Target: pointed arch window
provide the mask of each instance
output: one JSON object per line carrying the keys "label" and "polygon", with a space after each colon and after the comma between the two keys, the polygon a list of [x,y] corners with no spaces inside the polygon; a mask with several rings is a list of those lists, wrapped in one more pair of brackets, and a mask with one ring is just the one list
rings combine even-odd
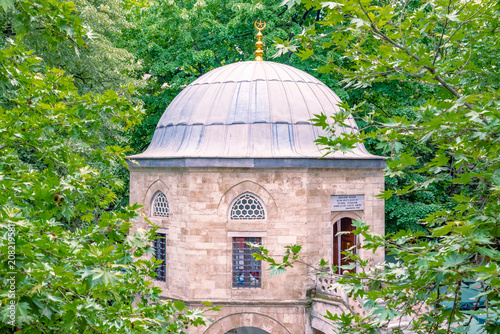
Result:
{"label": "pointed arch window", "polygon": [[229,216],[231,220],[261,220],[265,219],[266,214],[265,209],[263,204],[259,198],[253,194],[249,193],[244,193],[235,199],[231,207]]}
{"label": "pointed arch window", "polygon": [[169,209],[169,204],[167,198],[163,192],[159,191],[154,195],[152,203],[151,212],[153,217],[169,217],[170,210]]}

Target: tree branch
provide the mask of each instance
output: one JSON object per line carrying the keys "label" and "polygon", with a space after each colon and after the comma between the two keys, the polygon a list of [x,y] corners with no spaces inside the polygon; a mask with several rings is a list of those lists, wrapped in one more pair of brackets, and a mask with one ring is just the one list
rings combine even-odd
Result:
{"label": "tree branch", "polygon": [[[393,40],[389,37],[381,32],[376,25],[370,18],[368,14],[362,4],[359,1],[358,3],[370,22],[370,26],[372,31],[378,36],[383,39],[387,41],[399,49],[403,51],[408,55],[414,59],[419,62],[421,58],[411,52],[405,47]],[[458,98],[458,99],[462,97],[457,91],[443,80],[440,76],[435,73],[435,69],[426,65],[422,66],[435,76],[433,78],[437,81],[444,87],[451,92],[454,96]],[[471,110],[473,110],[473,106],[469,102],[465,102],[464,105]]]}
{"label": "tree branch", "polygon": [[401,24],[402,24],[402,17],[403,19],[405,9],[407,5],[408,1],[406,0],[404,3],[404,5],[401,11],[401,14],[399,18],[399,30],[401,38],[403,45],[405,45],[405,43],[404,36],[403,36]]}
{"label": "tree branch", "polygon": [[444,33],[449,22],[449,21],[448,17],[445,21],[440,38],[440,39],[435,49],[435,53],[432,65],[434,66],[438,56],[439,52],[440,49],[442,44]]}
{"label": "tree branch", "polygon": [[469,54],[469,56],[467,60],[461,67],[457,72],[452,78],[451,80],[454,80],[462,71],[469,62],[472,56],[472,40],[468,43],[470,43]]}
{"label": "tree branch", "polygon": [[489,2],[483,7],[481,9],[474,13],[470,16],[464,21],[460,23],[460,24],[457,28],[448,38],[445,42],[444,44],[447,44],[456,33],[462,28],[464,24],[469,23],[473,17],[480,13],[481,11],[489,6],[491,2]]}
{"label": "tree branch", "polygon": [[449,333],[451,328],[450,329],[452,322],[452,318],[456,310],[457,304],[458,295],[461,287],[462,280],[460,279],[455,290],[455,295],[453,307],[450,313],[449,319],[448,322],[447,333]]}

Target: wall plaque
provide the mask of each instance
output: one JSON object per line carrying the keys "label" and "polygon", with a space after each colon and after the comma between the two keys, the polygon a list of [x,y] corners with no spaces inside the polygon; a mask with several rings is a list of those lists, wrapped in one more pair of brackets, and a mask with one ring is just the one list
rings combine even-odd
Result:
{"label": "wall plaque", "polygon": [[345,211],[360,210],[364,210],[364,195],[339,195],[333,196],[332,194],[331,199],[331,211]]}

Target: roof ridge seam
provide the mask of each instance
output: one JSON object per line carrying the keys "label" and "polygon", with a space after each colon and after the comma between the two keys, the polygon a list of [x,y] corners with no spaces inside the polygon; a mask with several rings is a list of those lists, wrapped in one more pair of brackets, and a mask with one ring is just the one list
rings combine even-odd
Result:
{"label": "roof ridge seam", "polygon": [[188,85],[189,86],[199,86],[206,85],[219,84],[230,83],[251,82],[262,81],[283,82],[293,82],[291,83],[299,82],[313,84],[320,85],[328,87],[323,83],[314,81],[298,80],[299,81],[294,80],[282,79],[284,80],[276,79],[256,79],[248,80],[244,79],[246,80],[235,80],[221,81],[205,82],[197,83],[199,82],[194,82]]}
{"label": "roof ridge seam", "polygon": [[182,122],[174,124],[173,123],[169,123],[165,125],[158,126],[154,129],[161,129],[174,126],[182,126],[195,125],[200,126],[198,125],[207,126],[222,125],[227,126],[227,125],[256,124],[280,124],[299,125],[303,125],[308,124],[313,125],[313,123],[308,121],[286,122],[285,121],[271,122],[256,121],[254,122],[247,122],[243,123],[241,122],[225,123],[221,123],[217,122],[217,123],[206,124],[198,122],[194,123],[190,123]]}

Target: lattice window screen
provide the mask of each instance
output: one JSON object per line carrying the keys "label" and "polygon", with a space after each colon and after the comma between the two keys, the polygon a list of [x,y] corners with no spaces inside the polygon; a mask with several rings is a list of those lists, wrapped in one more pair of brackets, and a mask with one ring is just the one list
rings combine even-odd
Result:
{"label": "lattice window screen", "polygon": [[238,198],[234,203],[231,209],[230,214],[230,220],[258,220],[265,219],[265,214],[264,207],[260,201],[257,197],[251,194],[247,193]]}
{"label": "lattice window screen", "polygon": [[168,217],[169,215],[169,205],[168,201],[166,197],[162,192],[158,192],[155,196],[152,205],[152,216],[157,217]]}

